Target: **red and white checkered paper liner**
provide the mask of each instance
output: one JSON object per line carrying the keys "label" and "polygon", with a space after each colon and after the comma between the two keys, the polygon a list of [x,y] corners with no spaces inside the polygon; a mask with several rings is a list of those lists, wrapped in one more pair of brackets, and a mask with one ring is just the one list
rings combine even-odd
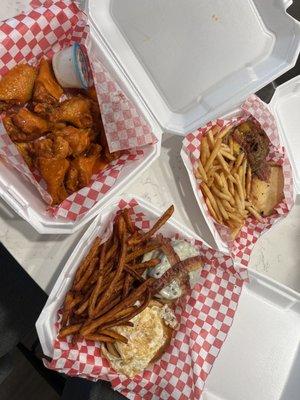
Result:
{"label": "red and white checkered paper liner", "polygon": [[[83,340],[74,345],[67,340],[58,339],[53,343],[54,351],[52,361],[46,364],[48,368],[73,376],[78,376],[94,380],[107,380],[111,382],[113,389],[117,390],[130,399],[166,399],[195,400],[200,398],[206,380],[231,327],[237,307],[243,284],[239,274],[234,268],[233,263],[230,257],[208,247],[199,240],[192,240],[185,237],[183,232],[177,232],[168,226],[169,237],[178,237],[188,240],[198,248],[206,263],[201,272],[201,281],[185,298],[175,310],[176,316],[179,323],[179,328],[174,334],[171,344],[160,360],[133,379],[118,374],[110,368],[108,361],[101,356],[101,351],[98,343]],[[124,200],[120,201],[118,208],[130,207],[132,216],[138,227],[148,230],[154,222],[139,205],[135,199],[128,202]]]}
{"label": "red and white checkered paper liner", "polygon": [[269,137],[271,144],[270,153],[267,159],[282,166],[284,177],[284,199],[275,209],[273,215],[264,218],[264,222],[260,222],[251,217],[247,219],[238,236],[233,242],[230,238],[229,229],[223,225],[218,224],[211,216],[208,210],[202,193],[199,187],[200,180],[194,177],[198,189],[197,194],[206,211],[205,218],[209,219],[213,222],[220,237],[227,246],[234,260],[241,265],[247,267],[250,260],[250,256],[253,246],[261,235],[286,216],[294,205],[294,191],[292,169],[285,150],[281,145],[277,126],[274,117],[265,103],[260,100],[257,96],[251,95],[242,106],[240,115],[229,120],[219,119],[210,122],[203,127],[185,137],[183,143],[183,151],[187,154],[192,165],[194,166],[200,155],[201,149],[201,138],[206,132],[216,125],[222,127],[230,125],[235,126],[249,118],[254,118],[260,125]]}
{"label": "red and white checkered paper liner", "polygon": [[[103,171],[93,176],[90,185],[71,195],[57,207],[53,207],[49,210],[53,216],[58,216],[73,220],[80,218],[116,184],[120,172],[124,169],[131,171],[133,167],[133,162],[140,160],[145,155],[141,146],[154,143],[156,139],[148,125],[138,111],[112,79],[100,61],[93,54],[89,56],[94,72],[94,80],[107,139],[111,149],[115,150],[126,150],[119,160],[113,162]],[[42,56],[51,58],[55,52],[76,42],[88,48],[89,44],[89,29],[86,16],[74,3],[66,1],[48,1],[44,2],[32,2],[32,10],[0,23],[0,75],[2,76],[17,64],[26,61],[34,66]],[[1,123],[0,128],[0,154],[8,164],[16,169],[37,188],[46,203],[51,204],[51,198],[46,189],[46,185],[39,175],[38,171],[31,172]]]}

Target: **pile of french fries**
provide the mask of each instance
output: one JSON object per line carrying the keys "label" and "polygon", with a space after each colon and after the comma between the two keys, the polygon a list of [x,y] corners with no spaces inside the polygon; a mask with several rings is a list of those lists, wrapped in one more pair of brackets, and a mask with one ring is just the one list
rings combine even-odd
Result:
{"label": "pile of french fries", "polygon": [[230,125],[223,128],[216,125],[211,129],[202,137],[201,142],[200,158],[195,165],[195,175],[197,179],[201,180],[200,187],[210,214],[219,224],[223,224],[230,228],[232,239],[236,238],[249,215],[253,216],[261,222],[262,218],[258,212],[249,200],[251,189],[252,171],[245,154],[241,147],[233,140],[232,135],[233,129]]}
{"label": "pile of french fries", "polygon": [[119,325],[132,326],[131,319],[145,309],[159,289],[154,278],[143,278],[144,271],[155,266],[160,263],[160,258],[155,258],[142,263],[143,255],[162,246],[162,241],[153,236],[163,226],[173,213],[175,207],[171,206],[156,222],[148,232],[139,231],[131,219],[129,210],[125,209],[116,216],[111,236],[102,244],[100,237],[96,238],[88,253],[77,269],[73,283],[65,298],[62,313],[61,326],[59,336],[64,337],[71,335],[73,341],[83,338],[106,343],[111,343],[118,341],[127,343],[127,339],[113,330],[112,328]]}

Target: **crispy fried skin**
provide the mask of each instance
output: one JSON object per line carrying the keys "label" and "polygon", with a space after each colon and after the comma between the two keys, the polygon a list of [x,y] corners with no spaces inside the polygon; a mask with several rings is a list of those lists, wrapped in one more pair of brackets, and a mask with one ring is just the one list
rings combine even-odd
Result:
{"label": "crispy fried skin", "polygon": [[50,121],[55,123],[58,122],[67,122],[73,125],[78,128],[90,128],[93,124],[93,120],[90,108],[91,104],[89,99],[78,96],[75,96],[63,102],[56,108],[53,111],[50,115]]}
{"label": "crispy fried skin", "polygon": [[5,75],[4,75],[0,81],[0,102],[3,102],[8,105],[23,104],[27,102],[31,99],[36,73],[35,68],[26,64],[19,64],[12,69]]}
{"label": "crispy fried skin", "polygon": [[37,160],[37,164],[42,176],[47,184],[47,190],[52,198],[52,206],[60,203],[67,197],[67,193],[64,184],[64,180],[66,172],[69,166],[70,162],[66,159],[51,158],[39,157]]}
{"label": "crispy fried skin", "polygon": [[25,108],[21,108],[18,112],[10,116],[8,115],[4,117],[3,122],[7,132],[12,140],[15,142],[29,142],[39,138],[45,134],[49,129],[49,123],[37,115]]}
{"label": "crispy fried skin", "polygon": [[53,139],[49,138],[44,138],[38,141],[34,142],[34,150],[36,157],[50,158],[62,159],[66,158],[70,153],[70,148],[68,142],[61,137],[54,137]]}
{"label": "crispy fried skin", "polygon": [[78,171],[78,188],[81,188],[88,185],[92,176],[93,172],[94,165],[97,159],[100,155],[101,148],[99,145],[93,144],[92,144],[90,148],[89,153],[86,155],[79,156],[71,162],[71,166]]}
{"label": "crispy fried skin", "polygon": [[71,153],[74,157],[86,151],[89,146],[91,141],[90,138],[90,129],[80,129],[70,126],[68,126],[62,129],[55,130],[51,136],[54,137],[61,137],[68,142],[70,147]]}
{"label": "crispy fried skin", "polygon": [[40,103],[53,104],[57,103],[60,98],[63,94],[63,90],[56,80],[52,68],[51,64],[47,59],[42,58],[40,62],[39,68],[38,75],[35,82],[34,92],[33,97],[34,101]]}

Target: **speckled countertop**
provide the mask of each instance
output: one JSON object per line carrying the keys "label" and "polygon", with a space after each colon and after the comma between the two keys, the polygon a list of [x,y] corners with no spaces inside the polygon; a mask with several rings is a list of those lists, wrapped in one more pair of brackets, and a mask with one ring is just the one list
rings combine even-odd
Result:
{"label": "speckled countertop", "polygon": [[[210,244],[214,245],[213,239],[204,221],[194,197],[187,173],[179,155],[182,138],[175,136],[165,135],[163,139],[161,156],[129,187],[126,193],[135,194],[143,197],[159,208],[164,209],[172,202],[176,206],[175,217],[181,222],[201,236]],[[49,293],[59,273],[88,224],[80,231],[71,235],[39,235],[31,226],[12,211],[2,200],[0,206],[0,239],[17,260],[32,277],[45,291]],[[299,249],[300,237],[300,198],[298,197],[295,207],[286,219],[274,227],[258,241],[251,256],[250,267],[300,292],[300,253]]]}
{"label": "speckled countertop", "polygon": [[[210,244],[214,245],[213,239],[204,221],[194,197],[188,177],[180,157],[180,153],[182,138],[164,134],[161,156],[128,188],[127,193],[138,195],[146,199],[159,208],[164,209],[172,202],[176,206],[175,217],[181,222],[201,236]],[[12,211],[4,202],[0,199],[0,240],[29,274],[48,294],[65,263],[82,234],[88,228],[89,223],[80,231],[71,235],[39,235],[31,226]],[[299,292],[300,292],[300,196],[298,196],[295,206],[286,219],[275,226],[266,234],[259,239],[251,255],[250,268],[254,269]],[[30,0],[12,0],[1,3],[0,20],[16,15],[28,4]]]}

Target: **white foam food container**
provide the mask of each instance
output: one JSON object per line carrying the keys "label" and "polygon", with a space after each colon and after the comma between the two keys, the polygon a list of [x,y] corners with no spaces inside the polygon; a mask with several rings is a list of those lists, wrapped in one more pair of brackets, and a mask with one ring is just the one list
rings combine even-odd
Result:
{"label": "white foam food container", "polygon": [[172,133],[183,135],[196,129],[218,116],[224,114],[238,105],[250,94],[255,92],[292,67],[296,62],[300,47],[300,23],[287,14],[286,9],[293,2],[289,0],[232,0],[228,1],[214,0],[102,0],[100,5],[99,0],[80,0],[84,5],[95,35],[106,47],[112,59],[118,64],[134,87],[136,92],[163,129]]}
{"label": "white foam food container", "polygon": [[[285,287],[250,270],[250,282],[243,289],[233,325],[209,376],[203,393],[202,400],[298,400],[300,391],[300,380],[298,379],[300,367],[300,295]],[[94,239],[105,227],[116,210],[120,198],[116,198],[103,208],[101,215],[97,216],[77,245],[62,271],[36,323],[36,327],[44,355],[53,357],[53,342],[56,337],[55,326],[57,313],[72,282],[73,277],[78,266]],[[180,231],[186,238],[198,238],[195,233],[191,231],[171,218],[164,227],[164,234]],[[157,217],[161,215],[162,211],[155,208],[143,199],[134,196],[140,205],[148,214]],[[129,200],[133,196],[128,196],[125,200]]]}
{"label": "white foam food container", "polygon": [[[162,130],[158,124],[135,92],[123,71],[111,58],[110,54],[106,50],[102,43],[98,41],[96,37],[92,35],[90,43],[91,51],[99,57],[113,78],[117,81],[124,92],[133,103],[141,112],[146,121],[150,124],[152,131],[157,136],[157,143],[143,147],[144,153],[144,157],[138,160],[132,162],[129,173],[121,172],[116,183],[82,218],[75,221],[67,220],[61,217],[54,218],[46,212],[47,206],[34,186],[30,184],[14,169],[0,161],[0,195],[15,212],[28,222],[41,234],[69,234],[73,233],[81,228],[99,213],[102,209],[114,196],[122,191],[138,177],[160,155]],[[28,3],[24,1],[24,10]]]}
{"label": "white foam food container", "polygon": [[[293,171],[295,194],[300,194],[300,75],[277,87],[269,105],[270,110],[274,116],[278,127],[281,144],[286,148]],[[218,250],[228,254],[228,245],[224,242],[215,226],[214,220],[208,214],[204,205],[199,196],[199,186],[195,178],[192,164],[187,153],[181,149],[181,157],[186,168],[196,200],[203,216],[215,240]],[[242,110],[236,109],[219,118],[228,120],[239,115]],[[276,224],[283,218],[278,218],[275,223]]]}
{"label": "white foam food container", "polygon": [[[145,200],[135,195],[122,195],[122,197],[116,196],[104,206],[100,214],[94,220],[80,240],[64,267],[52,290],[44,307],[36,323],[37,331],[44,354],[50,357],[53,355],[53,342],[56,337],[56,333],[54,325],[57,319],[57,312],[63,303],[64,298],[72,283],[74,275],[82,259],[84,258],[96,236],[101,236],[101,233],[104,232],[107,226],[118,209],[118,205],[121,199],[129,201],[133,198],[137,200],[139,206],[145,213],[151,217],[159,218],[164,211],[153,206]],[[173,235],[179,231],[186,239],[198,238],[196,234],[183,225],[179,223],[172,217],[166,223],[161,230],[162,234]],[[203,245],[210,247],[202,238]]]}
{"label": "white foam food container", "polygon": [[300,74],[294,78],[277,87],[273,97],[271,98],[270,107],[276,119],[277,124],[279,128],[279,132],[282,142],[286,149],[293,169],[295,189],[296,193],[300,195]]}

